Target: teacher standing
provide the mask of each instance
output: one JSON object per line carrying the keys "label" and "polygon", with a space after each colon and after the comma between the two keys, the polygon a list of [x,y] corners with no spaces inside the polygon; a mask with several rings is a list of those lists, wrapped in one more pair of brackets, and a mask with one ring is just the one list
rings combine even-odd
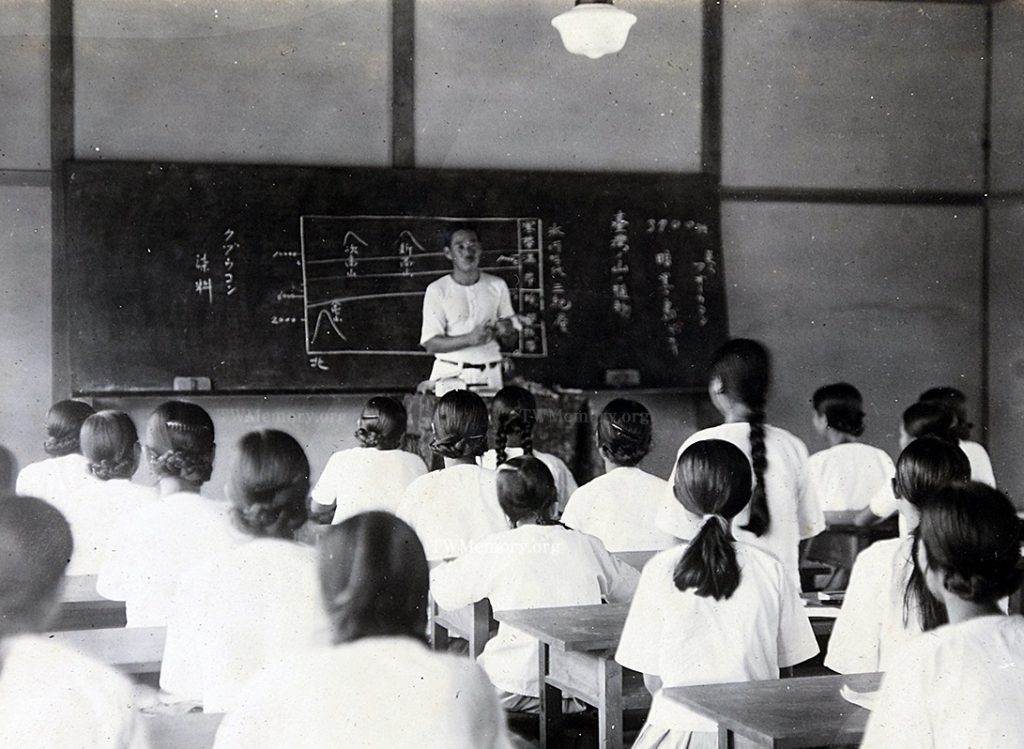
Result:
{"label": "teacher standing", "polygon": [[472,224],[458,223],[447,229],[443,253],[452,265],[452,272],[431,283],[425,291],[420,344],[436,358],[429,379],[435,381],[447,378],[458,378],[471,385],[497,389],[502,386],[501,349],[498,341],[508,342],[515,339],[519,325],[512,307],[508,286],[503,279],[481,271],[479,267],[483,252],[476,228]]}

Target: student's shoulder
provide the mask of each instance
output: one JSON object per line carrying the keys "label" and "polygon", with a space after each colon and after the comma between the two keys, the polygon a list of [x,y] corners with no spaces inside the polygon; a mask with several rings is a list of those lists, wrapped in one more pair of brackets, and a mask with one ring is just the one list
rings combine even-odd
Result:
{"label": "student's shoulder", "polygon": [[84,691],[97,697],[101,695],[130,704],[132,689],[131,682],[123,675],[109,666],[57,640],[33,635],[22,635],[11,640],[6,659],[13,664],[15,656],[50,679],[59,674],[64,688]]}

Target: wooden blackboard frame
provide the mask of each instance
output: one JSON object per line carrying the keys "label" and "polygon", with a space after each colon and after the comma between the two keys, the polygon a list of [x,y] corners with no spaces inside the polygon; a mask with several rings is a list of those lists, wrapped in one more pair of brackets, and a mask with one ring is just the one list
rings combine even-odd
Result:
{"label": "wooden blackboard frame", "polygon": [[[131,236],[124,227],[138,227],[159,258],[171,251],[188,260],[190,241],[224,231],[211,215],[234,213],[277,235],[303,216],[384,216],[404,212],[416,216],[470,217],[502,215],[550,219],[570,214],[588,230],[586,252],[577,248],[566,253],[566,268],[582,274],[577,282],[588,297],[607,293],[608,281],[597,268],[613,231],[586,222],[618,202],[638,201],[651,210],[635,214],[653,226],[652,216],[677,216],[678,232],[704,230],[706,246],[712,249],[718,273],[710,279],[705,302],[714,320],[704,336],[682,339],[684,360],[678,373],[663,361],[654,368],[648,352],[654,348],[626,324],[593,339],[593,326],[603,324],[584,317],[579,321],[593,340],[563,344],[562,353],[520,367],[520,374],[550,384],[592,389],[630,384],[630,371],[638,373],[637,389],[702,389],[708,357],[727,334],[718,191],[710,176],[699,174],[523,172],[488,170],[401,170],[368,168],[89,161],[69,161],[64,163],[65,212],[68,228],[63,246],[68,274],[65,299],[72,311],[69,338],[72,390],[78,395],[173,392],[173,376],[211,377],[214,392],[225,394],[366,392],[412,388],[429,371],[430,357],[424,354],[392,357],[386,366],[373,367],[347,362],[331,380],[311,371],[304,357],[300,363],[264,332],[257,340],[273,359],[292,358],[276,369],[245,359],[198,367],[195,362],[217,358],[212,347],[204,351],[201,337],[190,348],[179,345],[170,332],[143,322],[119,331],[103,293],[131,285]],[[137,339],[146,345],[140,351],[174,350],[175,369],[157,372],[133,357],[117,359],[116,351],[127,341]],[[239,321],[224,325],[195,317],[192,329],[233,339]],[[159,267],[140,282],[160,286],[181,268]],[[115,255],[119,260],[112,280],[96,272]],[[645,297],[654,295],[651,271],[638,282]],[[149,219],[160,222],[173,241],[145,225]],[[627,373],[624,381],[605,381],[609,370]],[[191,195],[215,183],[208,195],[194,203]],[[644,335],[659,327],[648,320]],[[265,299],[249,299],[262,311]],[[544,296],[545,316],[552,300]]]}

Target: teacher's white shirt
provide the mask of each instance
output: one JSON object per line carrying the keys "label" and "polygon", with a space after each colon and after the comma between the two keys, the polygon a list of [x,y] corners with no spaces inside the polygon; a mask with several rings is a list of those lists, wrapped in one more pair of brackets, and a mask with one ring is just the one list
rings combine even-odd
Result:
{"label": "teacher's white shirt", "polygon": [[[482,323],[491,323],[514,314],[507,284],[502,278],[482,272],[478,281],[474,284],[466,286],[459,284],[449,274],[431,283],[426,289],[423,305],[423,317],[420,341],[421,345],[435,336],[457,336],[467,334]],[[483,364],[502,360],[498,341],[492,340],[486,343],[436,355],[435,360],[460,363]]]}

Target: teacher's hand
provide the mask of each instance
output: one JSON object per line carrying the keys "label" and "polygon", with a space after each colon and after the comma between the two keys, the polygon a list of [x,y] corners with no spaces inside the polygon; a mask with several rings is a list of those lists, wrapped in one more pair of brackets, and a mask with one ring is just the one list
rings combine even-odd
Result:
{"label": "teacher's hand", "polygon": [[494,329],[492,323],[484,323],[474,328],[467,336],[471,345],[480,345],[491,341],[494,337]]}

